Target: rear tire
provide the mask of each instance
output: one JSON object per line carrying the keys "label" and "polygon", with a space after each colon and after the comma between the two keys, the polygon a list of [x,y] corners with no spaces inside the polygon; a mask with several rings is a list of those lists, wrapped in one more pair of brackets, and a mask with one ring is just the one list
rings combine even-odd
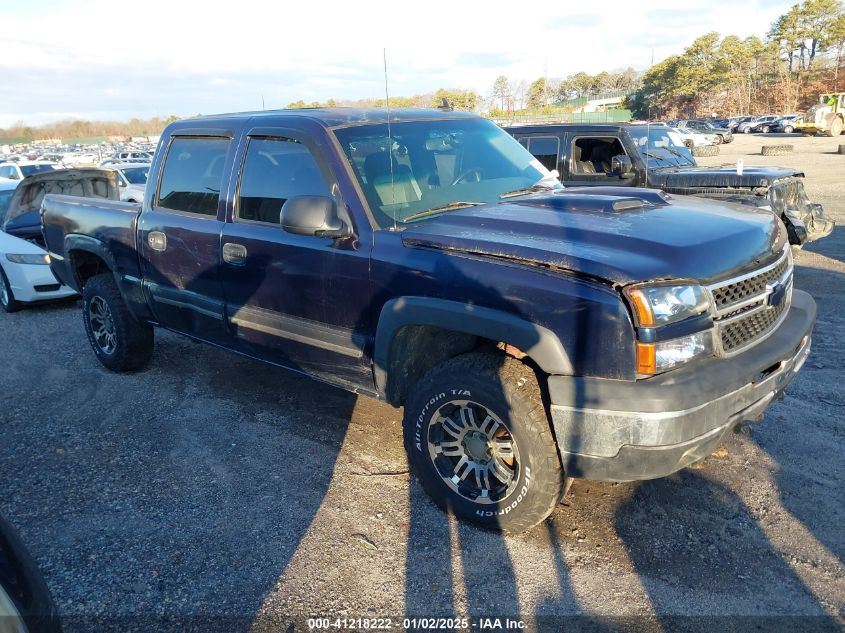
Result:
{"label": "rear tire", "polygon": [[0,269],[0,304],[7,313],[13,313],[19,311],[22,306],[15,298],[10,284],[1,266]]}
{"label": "rear tire", "polygon": [[126,372],[140,369],[148,363],[152,356],[154,344],[153,327],[139,322],[132,317],[110,273],[93,276],[85,284],[83,290],[83,319],[87,336],[96,356],[105,367],[116,372]]}
{"label": "rear tire", "polygon": [[536,376],[530,368],[516,360],[498,353],[473,352],[450,359],[429,371],[413,388],[404,410],[404,440],[412,470],[426,491],[438,506],[462,519],[489,529],[510,533],[523,532],[545,520],[559,503],[563,490],[563,472]]}

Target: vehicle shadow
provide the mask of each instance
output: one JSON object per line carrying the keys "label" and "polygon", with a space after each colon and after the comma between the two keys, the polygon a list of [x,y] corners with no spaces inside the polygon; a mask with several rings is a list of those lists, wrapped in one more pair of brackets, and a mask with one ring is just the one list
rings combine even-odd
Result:
{"label": "vehicle shadow", "polygon": [[[841,564],[845,564],[845,530],[841,527],[845,521],[845,494],[840,483],[845,469],[845,453],[833,448],[841,444],[845,399],[840,390],[831,387],[840,383],[845,365],[843,360],[841,339],[837,335],[845,323],[842,313],[842,298],[845,294],[845,275],[834,270],[810,269],[805,263],[808,253],[798,254],[795,268],[796,286],[811,292],[816,300],[818,311],[811,353],[801,371],[786,391],[786,399],[772,408],[773,423],[755,428],[754,439],[778,466],[775,476],[782,504]],[[845,227],[837,226],[830,236],[808,246],[805,251],[815,252],[841,261],[845,260]]]}
{"label": "vehicle shadow", "polygon": [[[696,632],[721,630],[812,631],[840,631],[838,623],[826,613],[816,598],[775,549],[741,499],[727,487],[687,469],[672,476],[639,484],[629,499],[617,511],[614,521],[616,531],[627,549],[641,582],[650,598],[657,618],[665,631]],[[763,566],[771,573],[762,576],[753,571]],[[777,593],[770,591],[773,582],[779,589]],[[662,508],[659,516],[653,508]]]}

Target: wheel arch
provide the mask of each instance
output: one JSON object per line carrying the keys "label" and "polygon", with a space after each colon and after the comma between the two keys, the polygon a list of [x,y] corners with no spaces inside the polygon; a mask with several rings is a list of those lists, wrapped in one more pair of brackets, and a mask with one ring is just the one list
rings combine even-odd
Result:
{"label": "wheel arch", "polygon": [[376,390],[395,406],[404,404],[409,390],[429,369],[450,358],[486,345],[505,344],[523,353],[545,374],[573,374],[573,367],[569,356],[557,336],[546,328],[507,312],[449,300],[417,297],[399,297],[387,302],[381,312],[374,344],[373,367]]}
{"label": "wheel arch", "polygon": [[72,234],[65,237],[65,251],[68,255],[70,271],[74,289],[81,292],[86,281],[96,274],[111,273],[115,278],[115,282],[119,284],[120,280],[117,274],[117,267],[111,254],[104,243],[90,236]]}

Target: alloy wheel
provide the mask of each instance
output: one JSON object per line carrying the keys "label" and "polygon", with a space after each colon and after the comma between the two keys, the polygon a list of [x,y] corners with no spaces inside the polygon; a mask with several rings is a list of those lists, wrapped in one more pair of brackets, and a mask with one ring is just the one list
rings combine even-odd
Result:
{"label": "alloy wheel", "polygon": [[441,405],[429,418],[427,428],[428,453],[432,463],[445,484],[464,498],[477,503],[489,504],[498,503],[507,497],[515,488],[519,479],[521,466],[517,444],[508,426],[494,413],[481,404],[467,400],[452,400]]}
{"label": "alloy wheel", "polygon": [[116,335],[116,331],[113,317],[106,301],[101,296],[95,296],[90,300],[88,312],[91,330],[97,345],[103,353],[109,355],[113,354],[117,346]]}

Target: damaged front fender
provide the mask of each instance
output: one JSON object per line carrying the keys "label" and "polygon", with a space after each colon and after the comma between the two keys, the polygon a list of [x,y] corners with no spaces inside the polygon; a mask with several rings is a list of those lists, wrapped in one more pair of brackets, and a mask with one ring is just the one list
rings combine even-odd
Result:
{"label": "damaged front fender", "polygon": [[781,218],[787,228],[790,244],[798,246],[817,240],[830,234],[836,223],[826,214],[821,204],[809,202],[802,178],[790,177],[776,180],[769,186],[762,186],[743,188],[711,189],[693,194],[771,211]]}

